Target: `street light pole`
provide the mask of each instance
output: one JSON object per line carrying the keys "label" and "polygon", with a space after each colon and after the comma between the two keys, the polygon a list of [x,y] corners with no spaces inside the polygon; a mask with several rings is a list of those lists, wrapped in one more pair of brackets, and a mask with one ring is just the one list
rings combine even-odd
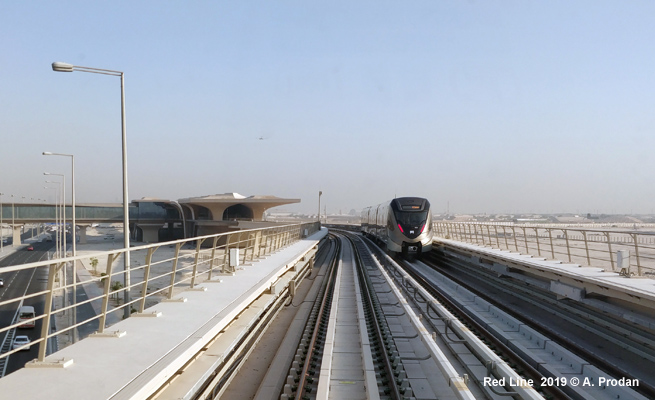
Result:
{"label": "street light pole", "polygon": [[[61,217],[63,226],[62,227],[63,259],[67,256],[66,230],[66,226],[65,197],[66,199],[65,192],[65,174],[56,174],[44,172],[44,175],[61,176],[63,185],[62,190],[62,212]],[[60,183],[54,181],[51,183]],[[51,182],[46,182],[49,183]]]}
{"label": "street light pole", "polygon": [[[55,195],[54,209],[55,213],[55,225],[56,227],[59,223],[59,192],[56,192]],[[59,232],[57,231],[55,235],[55,249],[56,249],[53,255],[54,258],[58,258],[59,248]],[[58,188],[44,186],[45,189],[49,189],[58,190]],[[50,182],[54,181],[46,181],[46,183]],[[55,183],[59,183],[60,182],[53,182]]]}
{"label": "street light pole", "polygon": [[64,156],[71,157],[72,175],[71,174],[72,182],[71,186],[72,204],[72,233],[73,237],[72,250],[72,254],[74,258],[77,254],[76,253],[76,216],[75,185],[75,170],[74,155],[70,154],[57,153],[49,152],[43,152],[42,155],[49,155]]}
{"label": "street light pole", "polygon": [[[61,182],[51,181],[46,181],[46,183],[55,183],[59,185],[59,188],[43,186],[46,189],[51,189],[56,190],[55,195],[55,226],[59,225],[60,212],[59,209],[59,203],[61,187]],[[64,294],[62,302],[62,307],[66,308],[68,299],[68,292],[66,286],[67,281],[66,268],[63,268],[61,272],[62,272],[63,278],[59,280],[60,284],[63,288],[63,292]],[[59,251],[60,242],[59,233],[59,229],[55,234],[55,251],[53,254],[53,258],[60,258]],[[65,315],[68,313],[64,310],[63,315]]]}
{"label": "street light pole", "polygon": [[15,247],[15,243],[13,239],[13,231],[15,223],[14,199],[14,195],[13,194],[11,195],[12,201],[12,222],[11,231],[10,229],[12,236],[12,247]]}
{"label": "street light pole", "polygon": [[322,191],[319,191],[318,204],[318,218],[319,226],[321,221],[320,216],[320,201],[322,193]]}
{"label": "street light pole", "polygon": [[[57,202],[56,208],[58,211],[59,216],[56,220],[56,225],[57,229],[56,234],[56,238],[57,258],[65,258],[65,249],[66,247],[63,239],[65,235],[61,234],[66,230],[59,226],[61,220],[62,226],[66,225],[63,210],[64,212],[64,192],[62,188],[62,182],[54,181],[45,181],[45,183],[54,183],[59,185],[59,190],[58,195],[60,193],[62,194],[58,196],[59,200]],[[55,174],[47,174],[50,175],[57,175]]]}
{"label": "street light pole", "polygon": [[0,253],[4,252],[3,251],[4,239],[4,231],[2,217],[3,219],[2,202],[2,195],[4,195],[4,193],[0,193]]}
{"label": "street light pole", "polygon": [[[74,155],[70,154],[47,152],[43,152],[42,155],[50,155],[70,157],[71,159],[71,166],[72,170],[71,175],[72,182],[71,186],[72,198],[72,256],[76,258],[76,217],[75,186],[75,170]],[[77,260],[73,260],[73,269],[72,273],[73,277],[73,305],[76,305],[76,294],[77,264]],[[72,333],[72,343],[76,342],[76,332],[75,328]],[[73,313],[73,325],[76,325],[76,310]]]}
{"label": "street light pole", "polygon": [[[123,180],[123,207],[124,217],[123,222],[124,246],[125,250],[124,259],[124,280],[125,284],[124,299],[124,304],[128,304],[131,301],[130,296],[130,247],[129,224],[128,176],[127,173],[127,151],[126,130],[125,107],[124,82],[124,73],[120,71],[102,69],[79,66],[61,62],[53,62],[52,67],[53,71],[60,72],[71,72],[75,71],[102,74],[120,77],[121,93],[121,114],[122,136],[122,158]],[[128,318],[131,313],[130,311],[131,307],[126,306],[124,312],[124,318]]]}

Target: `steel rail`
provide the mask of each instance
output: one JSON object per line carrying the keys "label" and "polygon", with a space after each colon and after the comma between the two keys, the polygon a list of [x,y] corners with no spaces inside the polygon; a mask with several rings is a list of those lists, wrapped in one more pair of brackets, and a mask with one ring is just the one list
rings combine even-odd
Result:
{"label": "steel rail", "polygon": [[[214,378],[205,383],[201,389],[197,391],[197,395],[193,399],[220,399],[224,389],[234,376],[234,373],[239,370],[247,357],[253,350],[263,334],[279,312],[284,306],[287,299],[290,295],[288,287],[285,287],[278,298],[271,304],[266,309],[257,319],[248,332],[245,334],[228,354],[225,359],[214,371]],[[299,274],[304,278],[305,272],[310,268],[308,263]]]}
{"label": "steel rail", "polygon": [[337,268],[341,252],[340,240],[336,240],[336,245],[335,256],[332,260],[329,267],[329,275],[326,277],[321,289],[323,293],[320,297],[320,305],[317,313],[317,317],[309,344],[308,345],[308,350],[299,379],[295,395],[295,400],[300,400],[304,394],[306,383],[309,377],[309,371],[314,354],[317,350],[317,343],[320,330],[323,321],[328,319],[330,310],[327,306],[328,316],[325,315],[326,306],[330,303],[331,296],[334,288]]}
{"label": "steel rail", "polygon": [[[371,254],[372,267],[387,284],[390,288],[389,293],[393,292],[399,304],[403,309],[408,321],[413,327],[416,333],[415,335],[408,337],[404,335],[400,336],[394,334],[393,338],[418,338],[423,344],[430,358],[434,361],[456,398],[469,400],[475,398],[468,386],[468,377],[459,373],[443,351],[422,320],[425,315],[417,314],[416,309],[421,309],[419,304],[410,305],[410,299],[416,300],[415,291],[411,293],[407,289],[415,288],[412,284],[409,288],[405,285],[411,280],[410,276],[398,272],[395,267],[389,268],[387,263],[390,259],[376,247],[372,246],[370,240],[361,240],[368,248],[367,254]],[[415,360],[415,358],[400,357],[401,361],[405,359]],[[461,358],[459,363],[466,364]],[[376,293],[384,293],[377,290]],[[371,253],[376,253],[375,257]]]}
{"label": "steel rail", "polygon": [[[535,382],[539,382],[544,375],[512,350],[504,343],[481,325],[458,305],[436,288],[420,275],[408,264],[404,263],[404,270],[421,285],[420,286],[436,298],[443,304],[459,319],[473,331],[484,337],[484,340],[492,344],[489,347],[495,346],[494,351],[502,357],[507,359],[519,366],[524,371],[523,374],[533,378]],[[538,388],[557,399],[566,399],[571,397],[556,386]]]}
{"label": "steel rail", "polygon": [[[288,284],[281,291],[275,299],[269,301],[255,317],[249,323],[247,329],[240,333],[235,342],[223,356],[221,361],[206,371],[211,371],[202,382],[194,386],[193,393],[187,398],[197,400],[210,400],[220,398],[236,374],[243,366],[245,362],[278,314],[285,306],[286,300],[292,296]],[[162,385],[157,392],[147,398],[151,400],[168,398],[169,394],[166,391],[180,375],[184,373],[200,358],[204,355],[213,353],[212,346],[220,340],[231,328],[234,322],[238,319],[259,301],[261,296],[245,308],[230,323],[211,339],[193,356],[189,357],[189,361],[185,364]],[[313,263],[307,262],[296,274],[293,280],[300,282],[310,273]],[[256,305],[255,309],[262,306]]]}
{"label": "steel rail", "polygon": [[[366,272],[364,264],[362,260],[360,252],[365,245],[351,234],[345,234],[346,238],[351,242],[355,255],[357,271],[360,278],[359,281],[362,292],[363,307],[369,310],[369,314],[374,321],[373,325],[367,322],[367,326],[369,333],[373,331],[378,345],[384,347],[384,339],[381,327],[382,321],[379,320],[377,313],[374,312],[373,305],[377,299],[371,284],[370,278]],[[403,398],[394,373],[393,363],[388,352],[383,350],[381,352],[383,359],[384,370],[387,375],[390,386],[390,394],[393,399],[400,400]]]}
{"label": "steel rail", "polygon": [[[516,360],[518,365],[525,364],[521,358],[512,351],[506,345],[496,338],[477,322],[463,311],[460,306],[456,304],[440,292],[419,275],[412,270],[404,269],[403,271],[420,284],[420,288],[436,298],[469,329],[472,331],[477,331],[479,335],[489,339],[489,342],[496,346],[495,352],[498,348],[502,349],[502,353],[513,361]],[[389,265],[386,257],[382,254],[379,258],[381,262],[386,268],[391,270],[394,275],[399,276],[397,271],[395,271],[395,267]],[[545,389],[553,389],[551,393],[553,392],[558,395],[553,398],[564,399],[570,398],[557,388],[548,388],[544,388],[544,392],[549,391]],[[511,391],[504,394],[493,392],[498,395],[510,395]],[[374,251],[379,253],[383,252],[375,246]],[[543,375],[537,372],[536,377],[540,377]],[[487,366],[489,373],[491,373],[489,364]],[[516,396],[520,393],[512,393]],[[415,294],[421,295],[417,291]],[[367,242],[370,248],[372,246]],[[480,387],[485,391],[484,387]],[[493,369],[493,364],[490,368]],[[490,390],[494,391],[492,387]]]}

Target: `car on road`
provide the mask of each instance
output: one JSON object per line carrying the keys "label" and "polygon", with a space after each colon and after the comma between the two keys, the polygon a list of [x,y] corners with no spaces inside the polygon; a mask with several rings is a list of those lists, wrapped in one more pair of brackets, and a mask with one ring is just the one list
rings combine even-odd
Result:
{"label": "car on road", "polygon": [[26,250],[29,251],[33,251],[34,249],[35,248],[31,245],[29,246],[28,246]]}
{"label": "car on road", "polygon": [[0,278],[0,287],[4,287],[4,282],[3,278]]}
{"label": "car on road", "polygon": [[24,335],[19,335],[14,338],[12,349],[16,349],[22,346],[26,345],[28,346],[21,349],[22,350],[30,350],[30,346],[29,345],[31,342],[28,336]]}

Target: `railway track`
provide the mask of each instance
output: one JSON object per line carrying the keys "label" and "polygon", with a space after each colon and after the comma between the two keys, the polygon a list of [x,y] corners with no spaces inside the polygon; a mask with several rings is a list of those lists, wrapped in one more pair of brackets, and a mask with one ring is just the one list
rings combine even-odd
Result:
{"label": "railway track", "polygon": [[234,380],[239,376],[252,353],[266,336],[280,312],[287,308],[298,285],[307,280],[314,280],[316,276],[312,277],[314,261],[325,256],[325,247],[319,246],[318,250],[307,253],[301,258],[295,261],[293,266],[280,275],[267,291],[263,292],[237,315],[215,336],[211,339],[177,371],[171,374],[169,380],[147,399],[151,400],[176,398],[175,399],[203,400],[224,398],[226,391]]}
{"label": "railway track", "polygon": [[[451,308],[473,330],[487,341],[522,374],[533,381],[536,388],[543,392],[545,397],[556,398],[592,399],[613,398],[653,398],[647,388],[637,387],[641,394],[631,388],[635,381],[622,384],[619,379],[625,375],[613,376],[594,366],[607,367],[602,361],[590,362],[554,343],[558,337],[556,327],[563,324],[552,322],[562,318],[561,313],[551,317],[551,337],[545,336],[536,329],[530,328],[531,319],[520,320],[502,310],[498,301],[486,302],[483,298],[494,300],[495,296],[481,290],[468,291],[468,282],[474,279],[471,273],[455,282],[442,275],[443,268],[439,268],[439,273],[421,263],[408,263],[405,267],[408,273],[417,279],[425,290]],[[546,303],[539,299],[531,298],[535,290],[523,290],[523,298],[517,299],[507,308],[514,309],[517,303],[538,303],[546,307]],[[490,276],[482,276],[478,274],[476,278],[487,284],[495,280]],[[460,271],[464,266],[451,263],[451,271]],[[504,289],[515,294],[522,292],[516,287]],[[541,314],[554,315],[552,310],[543,308]],[[568,319],[577,319],[569,314]],[[499,289],[492,291],[497,295]]]}
{"label": "railway track", "polygon": [[333,259],[326,277],[305,328],[304,334],[294,358],[281,399],[310,399],[339,398],[345,395],[349,398],[385,398],[399,400],[409,391],[401,387],[396,377],[401,376],[402,366],[394,364],[391,352],[379,350],[390,345],[388,329],[380,317],[379,305],[370,283],[358,260],[360,256],[354,252],[350,242],[337,233],[339,256]]}
{"label": "railway track", "polygon": [[[529,285],[509,279],[501,279],[485,270],[473,267],[458,259],[435,255],[431,257],[431,266],[460,284],[466,283],[467,288],[515,317],[528,321],[543,334],[551,336],[563,346],[612,375],[640,381],[640,392],[651,398],[655,398],[655,379],[651,372],[655,367],[655,333],[625,320],[621,320],[583,304],[574,301],[560,300],[547,290],[543,290],[537,285]],[[512,307],[502,306],[511,303]]]}
{"label": "railway track", "polygon": [[333,271],[327,274],[325,289],[314,307],[315,311],[308,321],[288,375],[285,387],[280,399],[388,399],[443,398],[471,399],[484,398],[479,391],[470,392],[461,373],[440,350],[422,324],[421,319],[366,245],[358,235],[339,233],[341,244],[339,261],[332,266]]}
{"label": "railway track", "polygon": [[[303,298],[292,287],[285,288],[284,301],[278,300],[271,307],[306,309],[306,316],[301,320],[296,315],[297,334],[286,328],[285,345],[281,345],[255,396],[248,396],[257,400],[290,399],[410,399],[419,398],[498,399],[648,399],[631,389],[599,384],[599,379],[612,377],[516,318],[481,299],[481,293],[472,293],[423,263],[393,260],[361,236],[344,232],[331,232],[329,242],[330,251],[319,251],[317,258],[323,259],[320,266],[307,269],[305,276],[313,294]],[[224,363],[221,380],[216,375],[204,393],[212,393],[205,398],[244,398],[238,390],[232,397],[225,396],[224,388],[241,367],[277,311],[271,311],[244,341],[230,362]],[[632,332],[631,336],[644,348],[648,337]],[[570,384],[578,379],[579,385]]]}

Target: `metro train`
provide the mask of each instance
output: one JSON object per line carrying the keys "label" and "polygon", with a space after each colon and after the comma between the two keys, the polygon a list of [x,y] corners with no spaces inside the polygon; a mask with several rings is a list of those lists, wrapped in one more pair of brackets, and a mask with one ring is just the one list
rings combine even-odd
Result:
{"label": "metro train", "polygon": [[415,257],[420,258],[421,254],[431,251],[433,237],[432,218],[429,201],[423,198],[415,197],[402,197],[374,206],[365,208],[362,212],[361,219],[361,231],[366,235],[380,242],[391,252],[401,253],[407,257]]}

